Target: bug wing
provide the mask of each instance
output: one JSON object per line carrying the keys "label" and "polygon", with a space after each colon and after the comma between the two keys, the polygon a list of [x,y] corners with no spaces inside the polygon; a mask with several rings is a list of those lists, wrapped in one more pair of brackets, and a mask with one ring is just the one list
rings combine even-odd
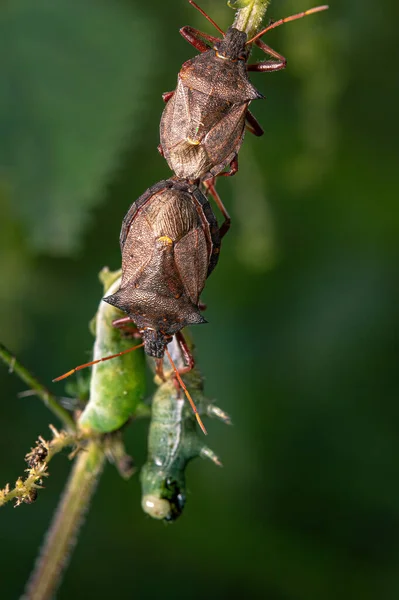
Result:
{"label": "bug wing", "polygon": [[140,275],[146,268],[148,264],[152,261],[154,252],[154,233],[151,225],[145,217],[138,219],[134,219],[130,224],[126,238],[125,238],[122,250],[122,288],[128,283],[133,283],[139,279]]}
{"label": "bug wing", "polygon": [[203,142],[206,146],[207,153],[211,160],[212,165],[216,166],[210,171],[214,174],[219,173],[232,159],[239,151],[243,138],[245,130],[245,120],[248,104],[247,103],[239,105],[233,106],[208,133]]}
{"label": "bug wing", "polygon": [[198,138],[197,131],[197,124],[200,120],[198,114],[200,110],[200,103],[193,101],[192,94],[180,81],[174,95],[167,105],[162,116],[160,130],[160,136],[162,149],[169,166],[179,178],[197,179],[209,169],[208,160],[206,153],[196,140]]}
{"label": "bug wing", "polygon": [[206,238],[202,228],[198,227],[194,228],[175,245],[175,263],[187,294],[193,304],[198,305],[200,295],[204,287],[208,268],[208,251]]}
{"label": "bug wing", "polygon": [[160,129],[160,139],[164,152],[182,141],[186,136],[186,132],[190,125],[190,108],[188,100],[186,96],[184,85],[179,81],[174,94],[166,105],[161,118]]}

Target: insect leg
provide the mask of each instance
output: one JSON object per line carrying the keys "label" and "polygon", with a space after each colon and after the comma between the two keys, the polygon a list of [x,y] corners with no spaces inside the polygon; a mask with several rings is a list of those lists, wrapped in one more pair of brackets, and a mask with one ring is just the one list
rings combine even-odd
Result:
{"label": "insect leg", "polygon": [[163,381],[167,380],[165,378],[163,367],[163,360],[162,358],[160,359],[155,359],[156,367],[155,371],[157,376],[160,377],[161,380]]}
{"label": "insect leg", "polygon": [[195,361],[193,356],[181,331],[180,331],[175,334],[176,335],[176,339],[182,352],[184,360],[186,364],[186,367],[180,368],[178,373],[181,375],[189,372],[193,369],[195,365]]}
{"label": "insect leg", "polygon": [[120,330],[126,337],[130,337],[134,339],[141,339],[141,336],[136,326],[130,317],[122,317],[124,318],[117,319],[112,322],[112,326]]}
{"label": "insect leg", "polygon": [[216,37],[208,35],[193,28],[189,26],[186,26],[180,29],[180,33],[186,41],[196,48],[200,53],[205,52],[210,49],[210,45],[202,40],[207,40],[213,44],[220,41],[220,39]]}
{"label": "insect leg", "polygon": [[230,164],[230,168],[228,172],[227,171],[226,176],[232,176],[238,172],[238,155],[236,155],[233,159]]}
{"label": "insect leg", "polygon": [[187,399],[188,400],[195,415],[197,421],[204,434],[207,435],[206,429],[204,426],[195,404],[181,376],[181,375],[191,371],[195,364],[194,359],[190,351],[182,334],[179,331],[176,335],[176,339],[177,339],[184,356],[185,360],[189,363],[187,367],[180,369],[177,368],[166,346],[165,349],[165,353],[167,356],[175,374],[175,383],[179,383],[185,394]]}
{"label": "insect leg", "polygon": [[264,134],[264,130],[263,129],[257,120],[254,116],[250,111],[247,111],[246,117],[247,125],[248,130],[253,134],[258,137],[263,135]]}
{"label": "insect leg", "polygon": [[258,39],[255,43],[264,53],[278,60],[268,60],[261,62],[247,65],[247,71],[264,72],[269,72],[281,70],[285,68],[287,64],[287,59],[282,55],[263,42],[262,40]]}
{"label": "insect leg", "polygon": [[231,223],[231,218],[220,197],[216,190],[215,185],[215,178],[213,178],[203,182],[205,187],[216,203],[219,209],[223,215],[225,219],[219,230],[220,238],[223,238],[228,231],[230,227]]}
{"label": "insect leg", "polygon": [[159,153],[163,158],[164,156],[164,152],[161,144],[160,143],[157,147],[157,149]]}
{"label": "insect leg", "polygon": [[173,91],[169,92],[166,92],[162,94],[162,98],[165,103],[166,103],[171,99],[175,92]]}
{"label": "insect leg", "polygon": [[228,177],[235,175],[238,171],[238,157],[236,154],[229,166],[229,171],[224,171],[218,174],[219,178],[221,176],[230,176]]}

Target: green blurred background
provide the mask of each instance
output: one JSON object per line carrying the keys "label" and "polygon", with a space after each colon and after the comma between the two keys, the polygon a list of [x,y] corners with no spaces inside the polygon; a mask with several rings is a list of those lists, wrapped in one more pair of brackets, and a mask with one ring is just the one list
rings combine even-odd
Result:
{"label": "green blurred background", "polygon": [[[189,497],[183,517],[171,527],[150,520],[141,512],[139,478],[124,483],[112,467],[107,467],[58,598],[227,598],[233,596],[273,600],[396,599],[399,593],[398,278],[399,232],[398,103],[398,3],[331,0],[330,10],[272,31],[266,41],[289,58],[286,72],[251,76],[267,99],[253,104],[253,111],[266,130],[263,138],[246,137],[236,177],[220,182],[219,190],[234,219],[218,266],[204,293],[209,324],[194,330],[199,362],[206,377],[206,393],[233,416],[234,428],[208,422],[210,445],[224,460],[224,470],[199,460],[188,468]],[[186,1],[92,0],[11,0],[0,7],[0,166],[0,339],[56,393],[64,393],[49,381],[88,357],[93,341],[87,327],[102,294],[96,273],[104,266],[119,268],[119,225],[130,203],[155,182],[170,175],[168,167],[156,151],[162,92],[173,89],[181,63],[196,53],[177,33],[186,23],[212,33],[211,27]],[[14,600],[21,592],[71,466],[64,455],[53,460],[45,489],[34,506],[4,507],[0,515],[1,598]],[[0,365],[0,487],[23,472],[23,456],[54,419],[37,399],[16,397],[25,387]],[[129,428],[126,444],[140,466],[146,458],[146,422]],[[309,0],[274,0],[268,12],[274,19],[311,7]],[[201,4],[224,29],[235,16],[222,0],[201,0]]]}

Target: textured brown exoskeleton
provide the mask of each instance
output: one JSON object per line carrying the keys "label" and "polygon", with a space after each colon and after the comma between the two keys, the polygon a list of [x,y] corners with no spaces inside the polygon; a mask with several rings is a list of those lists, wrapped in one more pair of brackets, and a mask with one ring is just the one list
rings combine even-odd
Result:
{"label": "textured brown exoskeleton", "polygon": [[[191,405],[201,429],[207,433],[198,411],[180,375],[190,371],[194,365],[194,359],[180,330],[188,325],[206,323],[200,312],[200,296],[207,278],[217,264],[220,247],[220,240],[226,230],[226,222],[219,228],[209,203],[197,185],[183,180],[170,179],[158,183],[147,190],[130,208],[123,221],[120,237],[122,257],[122,278],[119,291],[103,299],[108,303],[127,313],[128,317],[113,322],[113,326],[122,327],[134,323],[139,331],[129,329],[133,337],[142,337],[142,343],[117,353],[78,366],[53,381],[59,381],[80,370],[139,349],[143,346],[146,353],[156,359],[157,374],[164,378],[162,357],[166,354],[174,371],[176,380],[184,391]],[[175,334],[187,367],[177,369],[166,346]]]}
{"label": "textured brown exoskeleton", "polygon": [[[263,130],[248,108],[250,101],[264,97],[251,83],[248,77],[248,71],[269,72],[285,69],[286,59],[259,39],[264,33],[284,23],[327,8],[322,6],[277,21],[249,40],[245,32],[231,27],[224,33],[209,16],[193,2],[189,0],[223,35],[221,39],[198,31],[190,27],[183,27],[179,33],[202,54],[184,63],[179,73],[176,91],[162,95],[167,104],[162,115],[160,127],[160,151],[177,177],[190,180],[205,179],[219,174],[230,164],[230,170],[222,174],[233,175],[238,169],[237,155],[243,140],[246,125],[257,136],[263,135]],[[252,44],[256,44],[263,51],[274,59],[252,64],[247,64]]]}
{"label": "textured brown exoskeleton", "polygon": [[218,226],[210,205],[198,187],[185,181],[169,179],[158,183],[150,188],[132,205],[123,222],[120,239],[122,255],[122,282],[118,292],[103,299],[125,312],[136,325],[143,340],[145,353],[159,359],[163,357],[167,345],[175,334],[188,325],[205,323],[199,308],[199,299],[207,278],[217,264],[220,246],[220,238]]}

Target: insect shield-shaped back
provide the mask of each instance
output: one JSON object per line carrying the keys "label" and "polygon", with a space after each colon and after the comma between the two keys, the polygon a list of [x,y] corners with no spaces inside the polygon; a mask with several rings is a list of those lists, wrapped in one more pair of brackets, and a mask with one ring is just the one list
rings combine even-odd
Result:
{"label": "insect shield-shaped back", "polygon": [[160,138],[162,151],[170,167],[178,177],[192,180],[218,174],[235,158],[242,143],[248,106],[251,100],[263,97],[249,81],[246,68],[247,50],[245,46],[247,37],[245,33],[232,27],[226,33],[224,38],[216,42],[214,47],[186,62],[180,71],[176,90],[164,109],[160,126]]}
{"label": "insect shield-shaped back", "polygon": [[146,353],[156,358],[162,358],[166,346],[174,334],[186,326],[205,322],[198,308],[199,298],[207,278],[217,263],[220,244],[217,223],[209,204],[199,188],[186,182],[167,180],[158,183],[146,191],[131,207],[123,222],[120,239],[122,255],[122,281],[119,291],[103,299],[127,313],[136,324],[143,338]]}

